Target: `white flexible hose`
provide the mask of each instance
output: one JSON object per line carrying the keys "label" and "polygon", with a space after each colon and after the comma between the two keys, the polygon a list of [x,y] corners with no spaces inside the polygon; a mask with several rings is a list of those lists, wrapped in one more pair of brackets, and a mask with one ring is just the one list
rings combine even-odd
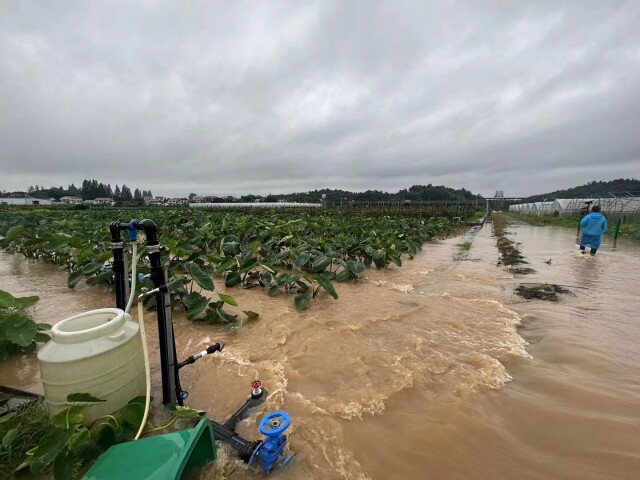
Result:
{"label": "white flexible hose", "polygon": [[131,283],[130,294],[128,302],[125,309],[125,313],[129,313],[135,296],[136,284],[136,269],[138,260],[137,255],[137,241],[132,241],[132,266]]}
{"label": "white flexible hose", "polygon": [[[143,418],[138,431],[134,439],[135,440],[139,439],[143,431],[147,421],[150,406],[151,386],[150,369],[147,342],[143,314],[143,303],[140,298],[138,305],[138,319],[142,344],[145,369],[146,390],[145,401],[145,408]],[[132,241],[132,261],[131,284],[129,299],[125,309],[125,313],[129,313],[135,296],[136,288],[137,274],[136,269],[138,260],[137,255],[137,241]]]}
{"label": "white flexible hose", "polygon": [[150,370],[148,350],[147,346],[146,333],[143,316],[143,302],[139,299],[138,306],[138,320],[140,327],[141,340],[142,342],[145,367],[146,389],[145,408],[143,418],[138,431],[134,439],[135,440],[139,439],[146,424],[150,407],[151,385]]}

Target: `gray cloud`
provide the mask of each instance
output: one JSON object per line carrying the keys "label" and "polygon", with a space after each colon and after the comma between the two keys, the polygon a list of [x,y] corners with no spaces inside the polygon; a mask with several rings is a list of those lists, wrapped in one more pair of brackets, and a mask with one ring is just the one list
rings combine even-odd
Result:
{"label": "gray cloud", "polygon": [[395,2],[148,2],[7,2],[0,6],[0,188],[10,190],[35,185],[68,185],[89,178],[150,188],[157,194],[217,193],[221,194],[287,192],[321,188],[397,190],[415,184],[443,184],[488,194],[499,188],[511,195],[527,195],[576,185],[590,180],[637,176],[640,171],[640,31],[640,6],[637,2],[567,1],[509,2],[505,1]]}

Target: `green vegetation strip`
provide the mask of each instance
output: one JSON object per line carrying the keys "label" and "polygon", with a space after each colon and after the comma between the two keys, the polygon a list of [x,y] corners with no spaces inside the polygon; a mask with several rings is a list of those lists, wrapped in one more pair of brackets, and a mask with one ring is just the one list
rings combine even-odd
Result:
{"label": "green vegetation strip", "polygon": [[[297,310],[303,310],[323,291],[334,298],[338,297],[334,282],[356,281],[367,267],[385,268],[392,264],[402,266],[403,258],[411,258],[421,250],[424,242],[453,233],[462,223],[458,210],[444,208],[419,213],[396,210],[394,215],[382,215],[375,208],[368,213],[360,209],[352,215],[345,211],[323,210],[303,211],[299,210],[229,211],[190,209],[126,209],[98,208],[69,210],[4,208],[0,210],[0,247],[12,253],[62,266],[69,272],[68,285],[71,289],[83,279],[90,285],[113,285],[114,276],[110,267],[111,255],[108,224],[115,219],[150,218],[157,223],[163,250],[163,261],[167,265],[172,303],[187,310],[187,319],[226,324],[233,329],[240,320],[257,318],[256,312],[233,313],[227,308],[238,304],[231,295],[220,293],[215,283],[222,281],[227,288],[261,288],[270,295],[291,294]],[[146,275],[149,271],[143,247],[138,272]],[[143,280],[137,288],[153,288],[149,280]],[[146,300],[146,308],[154,308],[155,298]]]}
{"label": "green vegetation strip", "polygon": [[[33,474],[40,475],[52,473],[55,480],[71,480],[77,478],[84,467],[94,461],[112,445],[133,440],[142,421],[145,407],[145,397],[137,397],[113,414],[102,417],[90,424],[86,424],[84,410],[88,407],[104,401],[83,393],[68,395],[65,408],[50,418],[45,402],[41,400],[29,404],[18,410],[0,417],[0,479],[12,479],[17,471],[28,468]],[[169,407],[170,422],[160,427],[147,430],[145,434],[170,427],[179,418],[200,418],[205,412],[184,407]]]}

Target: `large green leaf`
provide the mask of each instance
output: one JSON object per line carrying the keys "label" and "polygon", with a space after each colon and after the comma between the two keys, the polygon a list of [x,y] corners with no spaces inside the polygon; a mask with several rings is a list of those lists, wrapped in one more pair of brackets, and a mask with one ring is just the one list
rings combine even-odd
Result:
{"label": "large green leaf", "polygon": [[20,225],[12,227],[7,231],[7,233],[4,239],[10,242],[17,240],[20,236],[22,236],[25,231],[25,227],[23,225]]}
{"label": "large green leaf", "polygon": [[84,247],[81,250],[77,255],[77,260],[79,264],[83,264],[90,258],[91,258],[94,253],[95,245],[91,244],[89,244]]}
{"label": "large green leaf", "polygon": [[104,264],[103,262],[94,261],[83,266],[82,269],[82,273],[87,276],[92,275],[96,273],[102,269]]}
{"label": "large green leaf", "polygon": [[187,272],[195,281],[199,286],[206,290],[213,291],[214,289],[214,283],[212,278],[210,274],[208,273],[197,264],[195,263],[188,263],[183,266]]}
{"label": "large green leaf", "polygon": [[241,276],[239,272],[231,272],[227,274],[225,281],[225,286],[228,287],[233,287],[237,285],[241,282]]}
{"label": "large green leaf", "polygon": [[179,277],[171,280],[167,285],[169,292],[173,292],[190,282],[187,278],[183,277]]}
{"label": "large green leaf", "polygon": [[367,267],[365,267],[364,263],[360,262],[357,262],[353,260],[347,260],[346,265],[350,272],[356,275],[365,271]]}
{"label": "large green leaf", "polygon": [[312,265],[311,270],[314,272],[320,272],[322,271],[332,263],[332,259],[326,256],[322,256],[316,259],[315,259]]}
{"label": "large green leaf", "polygon": [[187,309],[187,320],[193,320],[200,315],[205,311],[209,303],[210,299],[202,295],[197,292],[192,292],[192,293],[182,298]]}
{"label": "large green leaf", "polygon": [[64,453],[61,453],[57,455],[54,461],[53,470],[54,480],[74,480],[73,472],[74,466],[71,458]]}
{"label": "large green leaf", "polygon": [[117,428],[110,424],[103,424],[100,429],[97,435],[95,442],[98,445],[104,450],[106,450],[117,442],[118,435]]}
{"label": "large green leaf", "polygon": [[39,300],[39,296],[15,297],[6,291],[0,290],[0,308],[10,308],[27,307],[33,304]]}
{"label": "large green leaf", "polygon": [[43,247],[45,251],[50,252],[57,252],[68,251],[68,244],[66,239],[57,239],[56,241],[50,242],[45,243]]}
{"label": "large green leaf", "polygon": [[0,424],[6,423],[7,422],[16,415],[16,413],[15,411],[6,414],[2,416],[0,416]]}
{"label": "large green leaf", "polygon": [[68,281],[67,279],[67,284],[69,288],[74,288],[77,284],[83,277],[84,275],[82,271],[78,270],[69,274]]}
{"label": "large green leaf", "polygon": [[331,280],[326,277],[322,275],[317,275],[314,279],[318,284],[330,294],[333,298],[337,299],[338,295],[333,286]]}
{"label": "large green leaf", "polygon": [[342,270],[336,274],[336,281],[341,282],[345,281],[351,278],[353,274],[350,270],[346,269]]}
{"label": "large green leaf", "polygon": [[257,265],[258,261],[258,259],[252,256],[248,256],[244,258],[240,264],[240,269],[243,273],[248,271],[252,268]]}
{"label": "large green leaf", "polygon": [[70,440],[67,448],[71,451],[75,451],[84,443],[90,441],[90,434],[89,430],[85,427],[80,427],[76,432]]}
{"label": "large green leaf", "polygon": [[33,340],[38,343],[46,343],[51,340],[50,336],[41,332],[37,332],[34,336]]}
{"label": "large green leaf", "polygon": [[222,308],[216,308],[215,310],[219,318],[223,320],[223,321],[230,322],[234,316],[230,315]]}
{"label": "large green leaf", "polygon": [[261,262],[260,267],[268,273],[271,274],[275,275],[277,273],[275,267],[272,265],[266,263],[262,263]]}
{"label": "large green leaf", "polygon": [[39,296],[34,295],[32,296],[22,297],[18,297],[17,300],[20,306],[25,308],[30,306],[34,304],[39,300]]}
{"label": "large green leaf", "polygon": [[26,319],[16,316],[14,318],[14,322],[8,321],[4,322],[4,338],[12,343],[21,347],[26,347],[30,346],[38,332],[37,324],[27,317]]}
{"label": "large green leaf", "polygon": [[145,405],[140,403],[130,403],[121,408],[119,412],[122,416],[123,420],[136,428],[138,428],[142,422],[143,417],[144,415]]}
{"label": "large green leaf", "polygon": [[303,267],[309,262],[310,258],[311,258],[309,254],[303,253],[298,256],[295,261],[293,265],[294,269],[302,270]]}
{"label": "large green leaf", "polygon": [[310,294],[308,293],[305,293],[301,294],[297,294],[294,300],[295,308],[299,311],[301,311],[307,308],[309,303],[310,302],[312,298]]}
{"label": "large green leaf", "polygon": [[385,251],[381,249],[375,251],[373,255],[372,254],[373,261],[377,268],[383,268],[386,266],[385,263]]}
{"label": "large green leaf", "polygon": [[398,252],[397,254],[390,255],[390,260],[399,267],[402,267],[402,263],[401,256]]}
{"label": "large green leaf", "polygon": [[57,427],[65,429],[69,429],[73,425],[77,425],[81,424],[84,420],[84,411],[85,405],[74,405],[60,411],[51,418],[51,422]]}
{"label": "large green leaf", "polygon": [[240,252],[240,243],[236,241],[232,242],[228,242],[222,244],[222,250],[226,256],[234,256],[239,254]]}
{"label": "large green leaf", "polygon": [[59,428],[53,428],[40,442],[32,455],[26,461],[31,470],[34,474],[41,474],[53,463],[55,459],[65,447],[74,434],[76,429],[69,429],[63,430]]}
{"label": "large green leaf", "polygon": [[[12,445],[15,440],[20,437],[22,428],[18,427],[14,427],[16,428],[9,429],[5,434],[2,439],[2,443],[0,445],[3,449],[8,450]],[[5,417],[9,417],[10,420],[13,415],[9,414],[2,417],[0,417],[0,420]],[[4,421],[0,421],[0,424],[5,422]],[[17,412],[11,412],[15,414]]]}
{"label": "large green leaf", "polygon": [[76,248],[81,248],[85,245],[86,241],[78,237],[73,236],[68,238],[67,242],[71,247]]}
{"label": "large green leaf", "polygon": [[237,302],[232,296],[223,294],[222,293],[218,293],[218,294],[220,298],[223,302],[233,306],[238,306],[238,304]]}
{"label": "large green leaf", "polygon": [[114,282],[115,274],[113,270],[108,270],[99,273],[93,277],[88,280],[88,283],[93,286],[94,285],[109,285]]}
{"label": "large green leaf", "polygon": [[90,442],[83,442],[74,447],[73,451],[75,456],[82,462],[89,462],[94,460],[98,458],[101,454],[102,450],[96,443]]}
{"label": "large green leaf", "polygon": [[13,308],[17,306],[17,299],[7,292],[0,290],[0,308]]}

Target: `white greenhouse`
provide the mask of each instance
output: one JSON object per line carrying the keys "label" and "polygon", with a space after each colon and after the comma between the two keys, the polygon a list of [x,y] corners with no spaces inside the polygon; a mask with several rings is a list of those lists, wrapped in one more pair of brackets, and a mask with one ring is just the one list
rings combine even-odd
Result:
{"label": "white greenhouse", "polygon": [[50,205],[52,204],[51,200],[47,199],[43,199],[32,197],[23,197],[21,198],[0,198],[0,205]]}

